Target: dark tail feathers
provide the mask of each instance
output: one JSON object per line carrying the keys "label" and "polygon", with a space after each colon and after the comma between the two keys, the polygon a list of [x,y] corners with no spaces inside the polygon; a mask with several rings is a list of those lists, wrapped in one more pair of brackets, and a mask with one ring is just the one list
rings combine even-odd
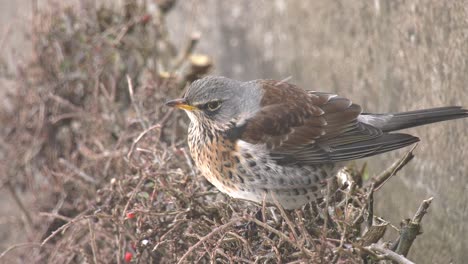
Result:
{"label": "dark tail feathers", "polygon": [[448,107],[444,107],[421,110],[412,111],[399,113],[383,114],[362,114],[365,115],[370,115],[378,119],[382,118],[378,124],[372,124],[374,122],[370,122],[372,125],[376,125],[378,127],[384,132],[389,132],[422,125],[443,121],[468,117],[468,110],[462,108],[458,106],[452,106]]}

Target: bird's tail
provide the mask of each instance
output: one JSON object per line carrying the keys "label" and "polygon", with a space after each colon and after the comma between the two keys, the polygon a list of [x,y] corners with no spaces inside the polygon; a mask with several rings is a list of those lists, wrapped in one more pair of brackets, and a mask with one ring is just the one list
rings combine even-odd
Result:
{"label": "bird's tail", "polygon": [[457,106],[451,106],[447,107],[444,107],[398,113],[384,114],[364,114],[366,121],[372,125],[379,127],[384,132],[389,132],[428,124],[438,122],[455,119],[468,117],[468,110]]}

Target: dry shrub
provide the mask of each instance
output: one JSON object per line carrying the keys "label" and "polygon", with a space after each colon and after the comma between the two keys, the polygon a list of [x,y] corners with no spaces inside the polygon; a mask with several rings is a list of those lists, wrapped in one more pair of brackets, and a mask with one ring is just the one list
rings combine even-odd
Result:
{"label": "dry shrub", "polygon": [[[32,40],[35,53],[30,63],[22,68],[17,78],[17,90],[8,99],[12,107],[3,109],[1,115],[2,151],[4,155],[2,186],[11,190],[26,217],[25,228],[31,242],[10,247],[0,256],[8,262],[25,261],[32,263],[122,263],[129,260],[129,253],[134,263],[216,262],[225,263],[252,262],[269,263],[284,262],[361,263],[393,258],[384,246],[376,244],[389,224],[372,214],[373,185],[363,185],[364,170],[351,169],[343,174],[344,182],[332,181],[325,193],[326,199],[294,211],[285,211],[273,205],[255,205],[244,201],[232,200],[219,193],[197,173],[188,154],[185,141],[187,120],[180,114],[164,107],[164,100],[180,96],[187,84],[207,72],[212,64],[207,56],[191,54],[199,36],[192,36],[185,50],[178,51],[167,37],[165,14],[170,11],[173,1],[158,1],[161,7],[152,12],[145,3],[128,1],[123,7],[83,6],[79,8],[52,8],[38,13],[34,19]],[[33,196],[30,203],[23,202],[26,194]],[[397,252],[398,241],[392,245]]]}

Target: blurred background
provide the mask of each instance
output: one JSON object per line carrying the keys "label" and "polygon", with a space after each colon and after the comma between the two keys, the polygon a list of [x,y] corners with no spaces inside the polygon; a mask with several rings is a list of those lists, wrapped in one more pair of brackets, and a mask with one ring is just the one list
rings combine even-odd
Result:
{"label": "blurred background", "polygon": [[[468,107],[468,2],[463,0],[449,1],[426,0],[422,1],[301,1],[297,0],[251,1],[185,0],[178,2],[167,18],[169,34],[178,48],[183,48],[189,36],[195,32],[201,35],[196,51],[211,56],[214,67],[211,73],[241,80],[265,78],[274,79],[288,78],[305,89],[334,92],[351,99],[370,112],[393,112],[459,104]],[[415,152],[416,158],[376,194],[376,212],[397,225],[403,216],[411,218],[423,199],[434,197],[429,213],[423,221],[423,236],[417,239],[409,257],[417,263],[463,263],[468,257],[466,237],[468,237],[468,120],[458,120],[408,130],[422,139]],[[30,39],[24,35],[30,30],[30,19],[35,6],[44,3],[24,0],[0,0],[0,53],[9,68],[32,56]],[[0,236],[8,237],[1,245],[24,241],[21,231],[11,234],[9,220],[20,214],[10,194],[4,187],[0,192],[1,215]],[[401,150],[368,160],[371,174],[379,171],[393,163],[406,150]],[[0,79],[0,97],[15,88],[10,79]]]}

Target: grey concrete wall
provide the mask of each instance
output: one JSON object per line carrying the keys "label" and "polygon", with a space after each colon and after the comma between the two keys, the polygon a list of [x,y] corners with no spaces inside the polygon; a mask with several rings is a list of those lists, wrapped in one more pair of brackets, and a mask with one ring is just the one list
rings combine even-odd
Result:
{"label": "grey concrete wall", "polygon": [[[180,1],[169,20],[172,35],[183,43],[183,36],[197,29],[203,34],[198,51],[214,56],[216,68],[215,73],[243,80],[262,78],[274,78],[279,79],[292,76],[292,81],[307,89],[330,91],[346,96],[363,105],[366,110],[378,112],[400,111],[448,105],[463,105],[468,108],[468,1],[421,1],[288,1],[284,0],[266,1],[224,1],[209,0],[205,1]],[[468,226],[468,120],[459,120],[408,130],[422,139],[416,152],[416,159],[377,194],[377,212],[398,225],[400,219],[412,216],[422,199],[434,195],[435,199],[429,213],[424,220],[424,234],[417,241],[409,257],[419,263],[463,263],[468,257],[467,244]],[[404,151],[397,151],[372,160],[372,170],[377,171],[390,164]]]}

